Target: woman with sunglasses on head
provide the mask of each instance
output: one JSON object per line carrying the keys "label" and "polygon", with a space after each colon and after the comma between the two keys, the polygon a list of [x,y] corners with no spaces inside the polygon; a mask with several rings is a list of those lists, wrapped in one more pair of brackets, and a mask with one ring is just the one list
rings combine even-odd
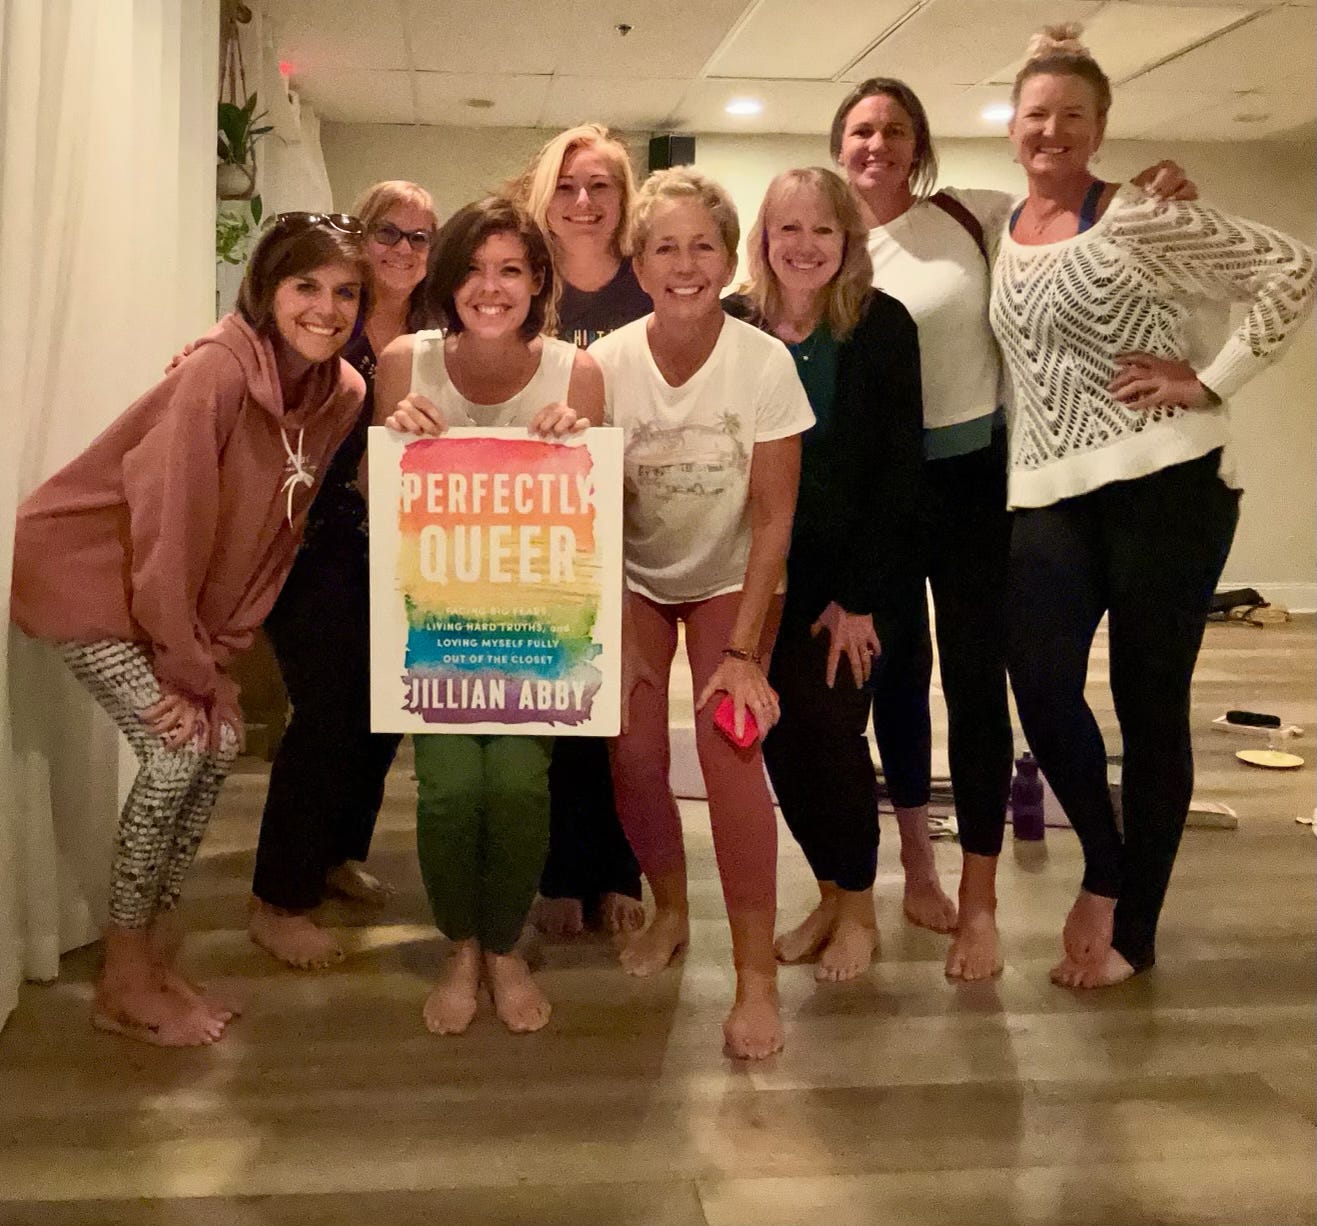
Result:
{"label": "woman with sunglasses on head", "polygon": [[[635,188],[628,149],[606,127],[587,123],[562,132],[544,146],[512,189],[515,198],[534,218],[548,238],[561,288],[557,314],[557,337],[583,347],[615,329],[651,313],[652,302],[634,275],[627,234],[627,221]],[[616,813],[606,741],[595,738],[566,737],[555,740],[550,771],[551,825],[549,853],[532,919],[546,935],[559,939],[579,935],[592,912],[611,934],[637,930],[644,922],[639,869]]]}
{"label": "woman with sunglasses on head", "polygon": [[373,413],[373,388],[377,356],[399,336],[422,326],[424,314],[420,288],[437,220],[429,193],[410,181],[383,181],[367,189],[356,202],[370,265],[370,302],[363,329],[349,341],[343,356],[366,381],[367,397],[355,427],[331,460],[308,518],[304,542],[292,570],[265,625],[292,705],[292,715],[272,765],[257,849],[249,924],[250,938],[282,961],[301,968],[322,967],[343,957],[337,939],[314,923],[311,913],[328,891],[378,906],[390,891],[364,869],[388,771],[401,737],[369,731],[369,593],[366,506],[355,480]]}
{"label": "woman with sunglasses on head", "polygon": [[873,290],[866,230],[845,182],[828,169],[787,170],[770,182],[747,245],[750,278],[723,306],[787,343],[817,421],[803,438],[800,488],[787,563],[787,596],[767,679],[779,696],[781,718],[764,743],[765,760],[787,825],[805,853],[819,886],[820,903],[804,922],[774,942],[778,960],[791,963],[818,955],[817,980],[852,980],[869,965],[878,943],[872,890],[878,855],[877,785],[865,736],[872,700],[866,684],[885,640],[886,609],[921,595],[924,578],[922,417],[918,336],[909,312],[895,299]]}
{"label": "woman with sunglasses on head", "polygon": [[284,214],[255,248],[234,311],[197,344],[195,351],[20,506],[15,542],[11,616],[26,633],[56,644],[72,671],[124,733],[141,766],[118,822],[102,968],[95,987],[93,1024],[162,1047],[203,1045],[219,1039],[233,1012],[200,992],[174,968],[179,936],[171,917],[221,784],[240,748],[242,728],[237,689],[225,670],[264,620],[291,566],[319,473],[357,418],[364,393],[362,379],[338,357],[363,315],[368,267],[356,218]]}
{"label": "woman with sunglasses on head", "polygon": [[646,929],[631,936],[620,953],[624,970],[639,977],[661,972],[690,940],[689,905],[681,819],[669,781],[669,677],[682,627],[696,700],[695,736],[732,941],[737,993],[722,1028],[727,1047],[736,1058],[763,1059],[783,1046],[773,945],[776,910],[776,823],[758,742],[777,721],[778,702],[764,672],[777,624],[800,467],[800,436],[815,420],[790,356],[779,342],[724,312],[719,297],[734,275],[740,222],[727,191],[692,169],[656,171],[641,187],[631,221],[636,273],[654,303],[654,313],[598,340],[589,350],[604,370],[611,423],[625,429],[622,734],[613,744],[613,768],[619,814],[655,899],[655,912]]}
{"label": "woman with sunglasses on head", "polygon": [[[457,211],[438,234],[436,257],[424,288],[428,305],[443,329],[399,338],[380,356],[375,421],[398,431],[440,435],[450,426],[521,427],[552,439],[602,421],[603,381],[595,361],[575,346],[553,338],[554,267],[545,238],[529,214],[510,201],[495,196]],[[417,787],[417,845],[422,874],[437,926],[452,943],[445,968],[423,1005],[424,1024],[435,1034],[461,1034],[474,1019],[482,984],[487,987],[499,1019],[514,1033],[531,1033],[547,1024],[551,1007],[517,948],[545,861],[549,837],[548,771],[552,737],[452,734],[415,735]]]}
{"label": "woman with sunglasses on head", "polygon": [[[1085,876],[1063,931],[1064,958],[1052,971],[1054,982],[1079,989],[1114,985],[1154,964],[1157,926],[1190,802],[1194,773],[1189,720],[1191,681],[1211,598],[1234,537],[1239,500],[1225,399],[1276,359],[1312,308],[1317,287],[1313,250],[1281,233],[1194,202],[1156,207],[1130,188],[1099,180],[1088,166],[1103,139],[1112,96],[1110,82],[1080,42],[1077,26],[1060,26],[1037,35],[1014,85],[1011,137],[1029,192],[1011,216],[993,276],[992,319],[1013,387],[1009,501],[1016,508],[1010,562],[1010,666],[1022,727],[1083,846]],[[1103,615],[1108,617],[1110,683],[1122,740],[1121,823],[1114,816],[1103,737],[1084,696],[1090,646]],[[1219,347],[1207,345],[1198,315],[1233,303],[1246,307],[1242,322]]]}
{"label": "woman with sunglasses on head", "polygon": [[[931,761],[930,690],[932,659],[927,603],[921,583],[899,609],[890,608],[874,688],[874,728],[889,794],[896,811],[905,877],[904,910],[909,921],[953,936],[945,968],[950,977],[973,981],[996,974],[1003,966],[996,923],[995,869],[1002,844],[1013,754],[1006,676],[1005,588],[1011,523],[1006,508],[1006,441],[999,354],[988,322],[989,275],[996,238],[1012,203],[1006,192],[954,189],[936,192],[937,162],[926,112],[913,90],[899,80],[876,78],[858,84],[837,108],[830,132],[830,152],[846,176],[868,230],[875,285],[905,304],[918,326],[922,376],[928,580],[936,613],[940,673],[948,717],[948,757],[963,859],[958,911],[938,881],[928,826]],[[1135,178],[1159,198],[1194,191],[1175,165],[1160,162]]]}

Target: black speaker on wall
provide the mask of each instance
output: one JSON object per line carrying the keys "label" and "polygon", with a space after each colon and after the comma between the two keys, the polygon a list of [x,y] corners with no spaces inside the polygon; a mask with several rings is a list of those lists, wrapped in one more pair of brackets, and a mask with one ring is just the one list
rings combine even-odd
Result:
{"label": "black speaker on wall", "polygon": [[695,160],[695,137],[690,135],[669,134],[653,136],[649,142],[648,169],[652,171],[693,164]]}

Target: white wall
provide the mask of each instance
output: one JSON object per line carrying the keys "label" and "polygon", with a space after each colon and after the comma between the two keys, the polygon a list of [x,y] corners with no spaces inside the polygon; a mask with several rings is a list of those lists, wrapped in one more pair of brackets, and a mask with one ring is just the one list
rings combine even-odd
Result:
{"label": "white wall", "polygon": [[[1281,361],[1234,398],[1232,405],[1246,495],[1241,523],[1223,583],[1256,586],[1294,608],[1317,608],[1317,510],[1317,413],[1315,409],[1314,324],[1311,319]],[[434,192],[441,215],[497,187],[516,173],[551,133],[528,129],[450,128],[328,124],[323,124],[322,141],[337,208],[347,208],[360,190],[381,178],[415,179]],[[1104,148],[1096,170],[1109,179],[1122,179],[1164,156],[1178,160],[1199,184],[1205,199],[1313,242],[1317,159],[1312,143],[1233,144],[1113,142]],[[825,137],[704,135],[697,138],[697,165],[729,188],[747,230],[766,185],[776,171],[793,166],[829,163]],[[1020,191],[1024,184],[1003,140],[945,140],[938,144],[942,183]],[[633,136],[632,149],[643,160],[646,136]]]}

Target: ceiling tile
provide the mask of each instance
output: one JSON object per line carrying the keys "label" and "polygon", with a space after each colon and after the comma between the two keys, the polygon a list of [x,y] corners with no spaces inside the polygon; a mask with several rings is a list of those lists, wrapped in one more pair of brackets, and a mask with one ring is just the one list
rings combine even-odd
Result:
{"label": "ceiling tile", "polygon": [[295,86],[313,105],[321,118],[342,122],[367,123],[416,123],[410,73],[399,71],[374,71],[351,69],[314,68],[298,71]]}
{"label": "ceiling tile", "polygon": [[402,0],[372,0],[371,4],[357,0],[266,0],[265,11],[279,57],[292,63],[299,86],[304,69],[336,69],[403,70],[410,67],[404,33]]}
{"label": "ceiling tile", "polygon": [[[551,79],[548,75],[503,75],[456,73],[419,72],[415,74],[417,121],[425,124],[490,127],[539,127]],[[495,105],[487,108],[473,108],[467,104],[474,99],[494,101]]]}
{"label": "ceiling tile", "polygon": [[[1246,6],[1192,6],[1170,7],[1163,4],[1119,3],[1107,6],[1086,25],[1082,37],[1093,56],[1113,82],[1119,82],[1160,61],[1252,16],[1257,10]],[[1022,47],[1019,54],[990,76],[993,82],[1012,82],[1025,61]]]}
{"label": "ceiling tile", "polygon": [[868,46],[902,17],[917,7],[913,0],[872,0],[861,6],[850,0],[812,0],[805,6],[798,0],[758,0],[709,63],[706,72],[710,77],[722,77],[830,80],[858,58]]}
{"label": "ceiling tile", "polygon": [[1105,6],[1093,0],[934,0],[843,74],[846,81],[859,81],[871,76],[897,77],[912,82],[921,92],[933,84],[975,84],[988,79],[995,70],[1021,56],[1031,35],[1044,25],[1057,22],[1090,20]]}
{"label": "ceiling tile", "polygon": [[586,122],[600,122],[612,128],[649,130],[659,128],[678,106],[689,85],[685,79],[632,79],[559,76],[552,79],[541,120],[544,127],[563,128]]}
{"label": "ceiling tile", "polygon": [[[558,8],[570,26],[570,51],[557,62],[556,71],[571,76],[625,77],[629,79],[697,77],[746,9],[751,0],[663,0],[663,4],[616,0],[611,5],[592,0],[559,1]],[[620,22],[630,23],[633,30],[625,37],[619,37],[614,27]]]}
{"label": "ceiling tile", "polygon": [[1239,28],[1139,78],[1150,82],[1160,89],[1198,92],[1207,84],[1215,91],[1231,91],[1273,86],[1282,83],[1299,88],[1307,87],[1309,97],[1317,68],[1314,13],[1312,8],[1287,6],[1271,9]]}
{"label": "ceiling tile", "polygon": [[[728,133],[826,133],[836,106],[845,92],[845,86],[830,82],[770,81],[736,79],[693,81],[676,114],[670,117],[672,126],[680,130]],[[754,116],[734,116],[726,114],[725,105],[734,97],[752,97],[763,102],[763,112]]]}

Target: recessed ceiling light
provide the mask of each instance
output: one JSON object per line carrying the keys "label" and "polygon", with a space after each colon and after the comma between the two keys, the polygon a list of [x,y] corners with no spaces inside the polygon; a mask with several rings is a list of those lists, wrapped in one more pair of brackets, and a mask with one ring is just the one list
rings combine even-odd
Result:
{"label": "recessed ceiling light", "polygon": [[985,106],[981,111],[981,117],[984,121],[995,124],[1009,122],[1013,115],[1014,109],[1010,103],[998,102]]}
{"label": "recessed ceiling light", "polygon": [[764,108],[762,102],[756,99],[748,98],[734,98],[726,104],[725,109],[726,113],[737,116],[752,116],[760,114]]}

